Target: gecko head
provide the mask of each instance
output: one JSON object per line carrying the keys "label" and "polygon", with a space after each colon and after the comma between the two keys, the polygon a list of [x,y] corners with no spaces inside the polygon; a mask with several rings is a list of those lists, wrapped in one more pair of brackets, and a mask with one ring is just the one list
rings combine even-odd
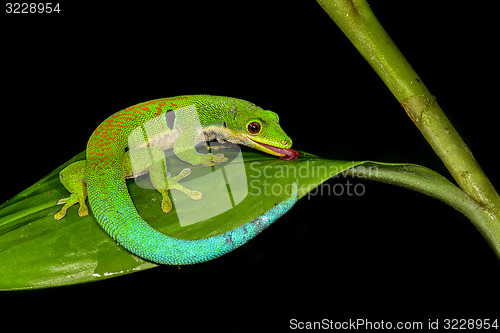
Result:
{"label": "gecko head", "polygon": [[233,131],[233,136],[237,137],[237,143],[274,155],[286,160],[298,158],[299,154],[294,150],[290,149],[292,145],[292,140],[284,131],[279,124],[279,118],[277,114],[269,110],[265,110],[250,103],[239,105],[237,109],[233,112],[234,116],[234,120],[227,123],[226,126]]}

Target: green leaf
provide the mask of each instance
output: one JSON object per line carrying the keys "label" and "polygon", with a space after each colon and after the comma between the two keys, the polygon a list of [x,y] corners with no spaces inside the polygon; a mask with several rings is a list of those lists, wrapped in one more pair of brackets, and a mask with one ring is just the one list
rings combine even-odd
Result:
{"label": "green leaf", "polygon": [[[0,290],[40,288],[94,281],[151,268],[157,265],[137,257],[115,243],[102,229],[91,214],[83,218],[77,215],[77,206],[71,207],[64,218],[58,221],[52,217],[61,208],[55,204],[60,199],[68,196],[68,192],[59,182],[59,172],[71,162],[84,159],[84,153],[81,153],[32,186],[0,206]],[[180,226],[175,204],[173,211],[165,215],[160,208],[161,196],[157,191],[140,187],[133,179],[128,181],[129,191],[140,214],[155,228],[173,237],[188,239],[198,239],[222,233],[249,221],[288,197],[287,188],[294,182],[298,182],[300,198],[327,179],[359,163],[321,159],[303,152],[299,160],[285,161],[253,151],[243,151],[244,167],[236,177],[247,177],[248,195],[232,209],[198,223]],[[194,182],[206,173],[216,171],[209,168],[193,168],[193,172],[185,179]],[[205,195],[211,191],[212,182],[199,182],[196,188]],[[180,161],[178,165],[170,165],[169,169],[174,175],[185,166]],[[193,203],[189,206],[192,214],[200,213],[195,201],[188,199]]]}
{"label": "green leaf", "polygon": [[[447,179],[433,171],[419,165],[329,160],[301,152],[301,159],[286,161],[254,151],[243,151],[243,168],[236,168],[236,173],[226,177],[246,179],[248,193],[240,203],[234,198],[243,197],[233,188],[221,189],[232,195],[234,208],[198,222],[181,226],[179,216],[197,217],[207,211],[207,200],[194,201],[186,197],[188,208],[183,208],[176,200],[172,212],[165,214],[160,209],[161,196],[157,191],[143,188],[145,179],[128,180],[129,191],[140,215],[155,228],[173,237],[193,240],[219,234],[237,227],[263,213],[289,196],[291,183],[297,183],[299,187],[299,197],[305,196],[330,178],[342,174],[371,179],[403,186],[426,194],[448,203],[468,216],[487,239],[489,230],[483,222],[491,217],[478,204]],[[85,217],[78,217],[76,206],[70,208],[65,218],[58,221],[52,217],[61,208],[55,205],[59,199],[66,197],[68,193],[60,183],[58,174],[67,164],[85,158],[82,153],[9,201],[0,206],[0,289],[5,290],[39,288],[73,284],[104,279],[152,268],[156,265],[133,255],[117,244],[102,229],[91,214]],[[213,168],[195,167],[183,185],[200,190],[207,199],[217,185],[213,182],[200,181],[201,177],[221,170],[222,166]],[[174,175],[186,166],[179,161],[167,166]],[[224,152],[233,162],[235,152]],[[222,204],[222,199],[216,196],[216,202]],[[495,250],[499,244],[491,244]]]}

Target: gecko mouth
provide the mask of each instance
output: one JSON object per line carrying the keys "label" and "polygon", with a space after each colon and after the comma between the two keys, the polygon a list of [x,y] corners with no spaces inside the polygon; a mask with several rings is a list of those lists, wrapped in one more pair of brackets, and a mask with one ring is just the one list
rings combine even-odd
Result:
{"label": "gecko mouth", "polygon": [[252,140],[253,141],[258,144],[271,151],[280,157],[280,159],[285,160],[290,160],[299,158],[299,153],[296,151],[290,148],[289,149],[281,148],[262,143]]}

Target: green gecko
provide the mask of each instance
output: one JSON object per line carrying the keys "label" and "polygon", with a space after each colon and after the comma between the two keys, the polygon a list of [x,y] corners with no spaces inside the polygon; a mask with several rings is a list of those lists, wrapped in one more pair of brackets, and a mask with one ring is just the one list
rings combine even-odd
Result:
{"label": "green gecko", "polygon": [[250,222],[223,234],[203,239],[190,241],[170,237],[152,228],[138,213],[127,190],[125,179],[136,177],[147,172],[155,189],[162,194],[161,209],[167,213],[173,208],[167,193],[171,189],[182,191],[195,200],[202,199],[202,193],[186,188],[177,182],[191,173],[190,167],[185,169],[175,176],[170,176],[162,162],[163,151],[171,148],[178,158],[192,165],[212,166],[216,163],[226,162],[227,158],[222,154],[199,154],[194,147],[200,143],[216,139],[220,142],[228,142],[244,145],[286,159],[294,159],[300,156],[291,148],[292,142],[280,126],[278,115],[246,101],[234,98],[204,95],[189,95],[154,100],[135,105],[116,113],[100,124],[88,141],[86,152],[86,160],[73,163],[60,172],[60,181],[71,194],[69,198],[62,199],[57,203],[65,205],[53,217],[58,220],[64,217],[68,208],[79,202],[78,214],[83,217],[89,213],[86,203],[87,194],[95,218],[104,230],[124,248],[144,259],[163,264],[192,264],[213,259],[245,243],[289,210],[298,198],[297,184],[293,184],[291,196]]}

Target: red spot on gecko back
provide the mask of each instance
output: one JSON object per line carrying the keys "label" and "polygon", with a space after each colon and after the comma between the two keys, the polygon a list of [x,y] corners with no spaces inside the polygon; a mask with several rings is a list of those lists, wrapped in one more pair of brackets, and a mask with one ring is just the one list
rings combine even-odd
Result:
{"label": "red spot on gecko back", "polygon": [[[149,113],[153,113],[149,106],[155,106],[156,115],[161,114],[167,103],[176,108],[179,106],[172,101],[186,100],[190,97],[187,96],[174,97],[154,100],[142,103],[132,106],[114,114],[98,126],[89,140],[87,152],[89,157],[95,162],[99,161],[108,163],[107,159],[114,156],[114,152],[119,147],[115,146],[122,141],[122,130],[127,133],[126,128],[133,123],[138,121],[140,116]],[[168,125],[173,126],[174,117]]]}

